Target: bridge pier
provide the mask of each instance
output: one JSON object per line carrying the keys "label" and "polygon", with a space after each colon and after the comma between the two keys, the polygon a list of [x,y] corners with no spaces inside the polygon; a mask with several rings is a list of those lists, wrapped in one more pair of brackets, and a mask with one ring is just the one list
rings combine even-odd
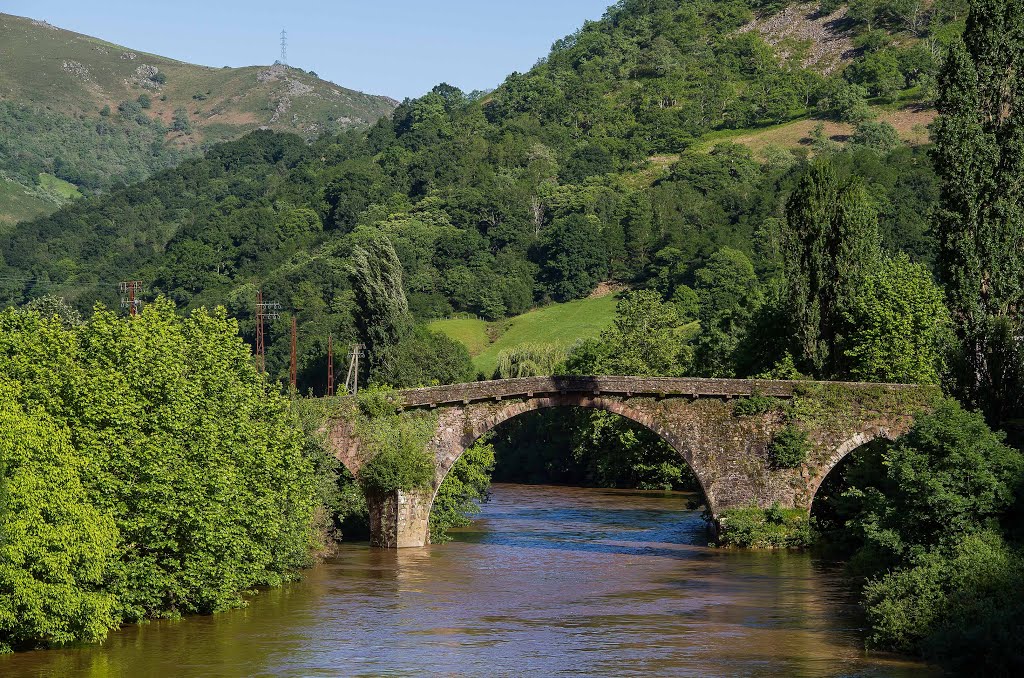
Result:
{"label": "bridge pier", "polygon": [[426,546],[430,543],[429,518],[433,497],[433,489],[404,492],[400,490],[387,494],[368,494],[367,498],[372,546],[380,548],[413,548]]}

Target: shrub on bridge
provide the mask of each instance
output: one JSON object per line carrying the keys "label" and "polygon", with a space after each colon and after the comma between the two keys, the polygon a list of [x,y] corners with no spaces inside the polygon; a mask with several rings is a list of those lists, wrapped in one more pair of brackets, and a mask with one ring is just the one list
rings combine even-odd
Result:
{"label": "shrub on bridge", "polygon": [[769,454],[773,465],[777,468],[795,468],[806,462],[809,453],[811,448],[811,444],[808,439],[807,433],[790,424],[785,427],[776,434],[769,448]]}
{"label": "shrub on bridge", "polygon": [[398,398],[392,390],[382,387],[372,387],[361,392],[358,399],[359,415],[356,420],[356,429],[365,454],[370,460],[359,470],[359,479],[365,493],[388,494],[397,490],[408,491],[429,486],[434,476],[434,460],[425,448],[436,431],[437,415],[426,411],[398,412]]}
{"label": "shrub on bridge", "polygon": [[814,534],[807,511],[800,509],[784,509],[776,505],[766,510],[755,506],[732,509],[723,511],[718,518],[719,531],[718,539],[719,545],[751,548],[797,548],[809,545],[814,541]]}
{"label": "shrub on bridge", "polygon": [[783,403],[778,399],[758,393],[755,393],[748,397],[739,399],[735,402],[733,411],[736,416],[758,416],[776,410],[782,409]]}

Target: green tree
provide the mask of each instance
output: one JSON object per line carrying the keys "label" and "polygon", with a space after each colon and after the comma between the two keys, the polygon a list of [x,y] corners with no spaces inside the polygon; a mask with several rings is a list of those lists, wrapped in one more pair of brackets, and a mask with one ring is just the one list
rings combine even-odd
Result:
{"label": "green tree", "polygon": [[491,482],[491,474],[495,466],[495,447],[487,440],[478,440],[466,450],[453,466],[441,484],[435,496],[429,520],[431,543],[441,543],[449,540],[448,530],[455,527],[464,527],[470,524],[469,515],[480,511],[479,502],[486,500]]}
{"label": "green tree", "polygon": [[573,215],[565,219],[556,221],[544,234],[543,250],[546,263],[543,270],[543,277],[553,298],[559,301],[565,301],[586,297],[607,274],[607,257],[596,218],[579,215]]}
{"label": "green tree", "polygon": [[1024,127],[1022,123],[1020,71],[1024,66],[1024,6],[1014,0],[972,0],[963,40],[953,43],[941,71],[933,159],[942,183],[936,225],[939,243],[939,264],[963,350],[961,387],[966,398],[982,407],[991,421],[999,422],[1019,408],[1022,379],[1021,370],[999,370],[989,359],[1018,349],[1016,339],[1000,347],[1001,337],[1021,335],[1020,311],[1024,306],[1024,259],[1020,244],[1024,239]]}
{"label": "green tree", "polygon": [[793,326],[796,352],[802,361],[800,367],[820,377],[844,374],[842,357],[838,347],[844,328],[844,315],[854,299],[860,292],[869,273],[876,267],[879,256],[879,240],[877,216],[862,185],[858,182],[840,183],[834,167],[827,160],[814,162],[800,179],[787,204],[787,222],[782,247],[787,307]]}
{"label": "green tree", "polygon": [[371,380],[385,381],[395,376],[399,358],[398,351],[399,344],[408,337],[413,328],[404,289],[402,267],[391,241],[382,237],[374,237],[363,246],[357,246],[353,251],[350,271],[358,312],[356,320],[360,335],[366,345]]}
{"label": "green tree", "polygon": [[885,260],[866,278],[863,290],[851,300],[848,310],[849,332],[843,343],[844,353],[849,362],[851,375],[861,380],[906,383],[938,384],[944,373],[952,331],[949,313],[945,305],[942,291],[934,282],[931,273],[924,265],[912,263],[905,253]]}
{"label": "green tree", "polygon": [[695,273],[695,289],[699,302],[699,317],[701,329],[695,351],[695,362],[700,373],[712,377],[735,377],[735,352],[744,338],[750,324],[763,299],[759,282],[749,259],[743,252],[730,248],[723,248],[711,256],[706,266]]}
{"label": "green tree", "polygon": [[1014,502],[1018,479],[1024,471],[1024,454],[1004,444],[1004,435],[992,431],[979,413],[965,411],[955,400],[943,400],[933,413],[918,417],[909,433],[882,451],[878,458],[866,454],[848,477],[851,486],[842,500],[844,520],[862,544],[853,560],[857,568],[870,574],[892,567],[912,565],[918,556],[943,543],[998,526],[998,520]]}
{"label": "green tree", "polygon": [[117,552],[119,534],[109,514],[95,507],[82,482],[88,460],[76,453],[68,431],[36,405],[27,410],[18,402],[20,393],[14,381],[0,381],[0,506],[0,653],[40,646],[79,642],[98,642],[119,623],[114,596],[104,588]]}
{"label": "green tree", "polygon": [[658,293],[651,290],[642,290],[629,293],[618,302],[615,320],[612,327],[602,332],[599,338],[585,341],[575,347],[566,362],[566,369],[571,374],[595,374],[653,376],[681,376],[688,371],[692,357],[683,334],[683,325],[674,304],[664,302]]}
{"label": "green tree", "polygon": [[172,131],[181,132],[185,134],[191,134],[192,128],[187,109],[183,107],[179,107],[174,110],[172,117]]}

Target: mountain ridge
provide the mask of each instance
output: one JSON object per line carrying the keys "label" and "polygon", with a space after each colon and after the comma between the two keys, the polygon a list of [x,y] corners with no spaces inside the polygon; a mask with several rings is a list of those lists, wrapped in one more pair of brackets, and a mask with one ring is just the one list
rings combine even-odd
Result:
{"label": "mountain ridge", "polygon": [[0,222],[42,215],[67,201],[62,195],[49,191],[41,175],[51,175],[69,183],[85,194],[101,192],[115,185],[133,183],[198,153],[218,142],[230,140],[259,128],[298,133],[308,140],[325,133],[367,128],[399,104],[390,97],[362,93],[319,78],[315,73],[281,64],[232,68],[198,65],[131,48],[30,18],[0,13],[0,118],[8,137],[0,143],[0,183],[19,185],[22,193],[41,202],[35,214],[7,210],[12,200],[0,205]]}

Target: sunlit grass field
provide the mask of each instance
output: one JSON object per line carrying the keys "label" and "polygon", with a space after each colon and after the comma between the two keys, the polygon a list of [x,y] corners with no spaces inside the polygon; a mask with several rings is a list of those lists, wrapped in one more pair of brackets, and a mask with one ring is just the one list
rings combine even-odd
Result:
{"label": "sunlit grass field", "polygon": [[503,351],[524,344],[553,344],[569,346],[581,339],[596,337],[604,329],[609,326],[614,318],[618,294],[609,294],[604,296],[545,306],[507,320],[492,323],[474,318],[456,318],[436,321],[431,324],[431,329],[440,331],[466,345],[472,355],[476,369],[490,378],[496,368],[498,355]]}

